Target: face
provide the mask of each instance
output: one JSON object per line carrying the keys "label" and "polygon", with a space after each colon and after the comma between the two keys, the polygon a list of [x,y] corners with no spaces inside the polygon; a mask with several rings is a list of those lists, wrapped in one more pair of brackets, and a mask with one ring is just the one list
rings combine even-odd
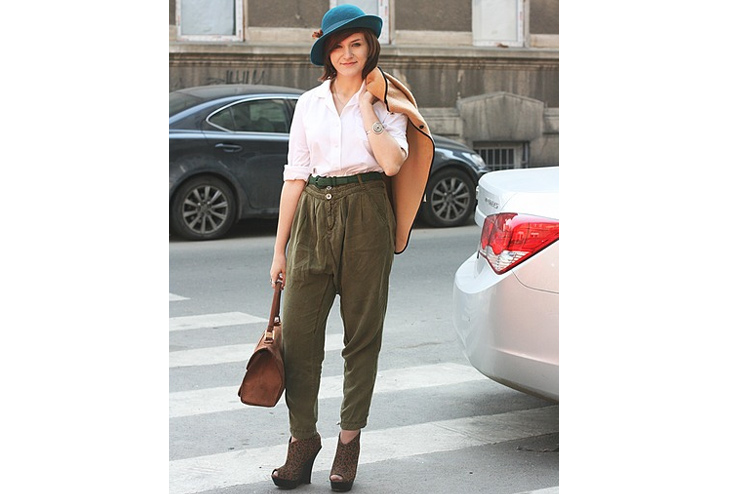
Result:
{"label": "face", "polygon": [[333,47],[330,48],[330,60],[339,75],[349,77],[362,76],[362,72],[368,58],[369,50],[368,44],[363,33],[354,33],[342,40]]}

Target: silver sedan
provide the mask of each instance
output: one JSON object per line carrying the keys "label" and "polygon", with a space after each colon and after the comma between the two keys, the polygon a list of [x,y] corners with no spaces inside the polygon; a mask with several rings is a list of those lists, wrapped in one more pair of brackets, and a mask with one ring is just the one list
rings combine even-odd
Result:
{"label": "silver sedan", "polygon": [[459,267],[455,275],[454,288],[454,327],[463,350],[471,365],[484,375],[505,385],[532,395],[559,402],[559,212],[558,203],[559,167],[546,167],[489,172],[479,182],[475,218],[482,231],[477,251]]}

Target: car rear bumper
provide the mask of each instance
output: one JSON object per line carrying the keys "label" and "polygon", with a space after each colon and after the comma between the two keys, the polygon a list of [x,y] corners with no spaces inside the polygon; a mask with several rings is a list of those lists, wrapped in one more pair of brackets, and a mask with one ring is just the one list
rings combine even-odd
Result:
{"label": "car rear bumper", "polygon": [[[557,292],[529,288],[518,279],[517,272],[522,269],[543,269],[542,265],[531,260],[503,275],[496,275],[484,259],[478,259],[475,253],[459,267],[455,275],[454,288],[454,327],[465,355],[473,367],[491,379],[518,390],[550,400],[558,401],[559,389],[558,325],[559,309]],[[556,248],[550,255],[559,255]],[[544,252],[537,256],[548,257]]]}

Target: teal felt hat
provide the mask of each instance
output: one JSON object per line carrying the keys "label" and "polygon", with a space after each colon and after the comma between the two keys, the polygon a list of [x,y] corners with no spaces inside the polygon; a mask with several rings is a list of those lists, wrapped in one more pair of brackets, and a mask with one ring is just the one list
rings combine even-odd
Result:
{"label": "teal felt hat", "polygon": [[373,15],[367,15],[359,7],[349,4],[344,4],[333,8],[326,12],[322,20],[319,36],[312,46],[310,54],[310,60],[315,65],[324,66],[324,43],[328,35],[340,30],[355,28],[368,28],[372,30],[377,37],[379,37],[382,29],[382,20],[379,16]]}

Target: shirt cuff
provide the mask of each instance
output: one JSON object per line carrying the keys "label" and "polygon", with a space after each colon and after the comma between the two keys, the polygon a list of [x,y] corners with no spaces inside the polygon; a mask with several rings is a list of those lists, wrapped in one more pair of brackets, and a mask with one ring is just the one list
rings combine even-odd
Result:
{"label": "shirt cuff", "polygon": [[283,179],[284,181],[289,180],[295,180],[299,179],[307,182],[310,175],[310,171],[308,167],[298,166],[292,166],[286,165],[284,168]]}
{"label": "shirt cuff", "polygon": [[404,137],[400,138],[394,137],[394,138],[402,149],[404,150],[407,156],[408,156],[409,152],[409,148],[407,139]]}

